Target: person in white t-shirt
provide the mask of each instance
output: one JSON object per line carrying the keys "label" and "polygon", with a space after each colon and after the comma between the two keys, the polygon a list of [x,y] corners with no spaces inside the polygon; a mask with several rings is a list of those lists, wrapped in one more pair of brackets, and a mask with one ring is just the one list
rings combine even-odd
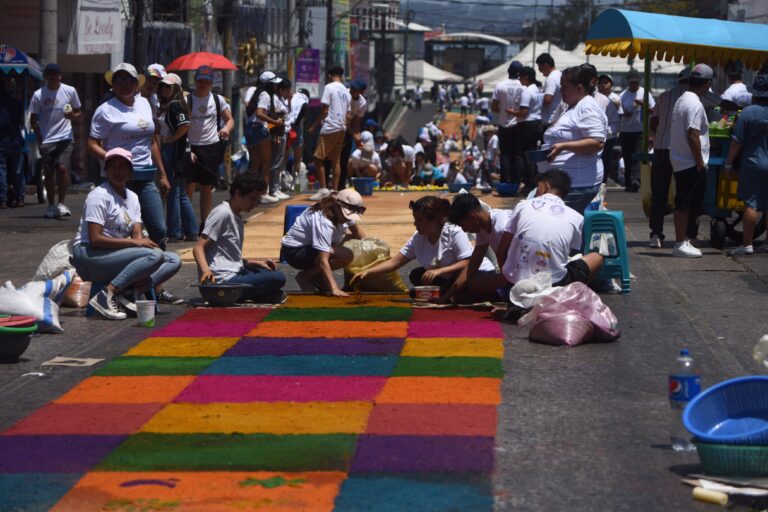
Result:
{"label": "person in white t-shirt", "polygon": [[519,145],[524,157],[525,164],[519,192],[535,186],[536,180],[536,163],[531,161],[525,156],[526,152],[536,150],[543,134],[541,117],[542,101],[543,97],[536,80],[536,72],[531,66],[524,66],[520,73],[521,84],[526,87],[530,95],[528,114],[524,119],[518,119]]}
{"label": "person in white t-shirt", "polygon": [[339,288],[333,275],[333,270],[343,268],[351,263],[354,256],[351,250],[342,246],[343,241],[350,238],[359,239],[365,238],[365,234],[359,223],[361,216],[365,211],[361,194],[350,188],[330,195],[306,210],[298,217],[283,238],[281,244],[281,260],[302,271],[296,275],[296,280],[303,292],[320,290],[330,292],[333,296],[344,297],[349,295]]}
{"label": "person in white t-shirt", "polygon": [[[271,134],[272,154],[268,191],[269,195],[280,200],[289,199],[290,195],[280,189],[280,176],[286,167],[286,145],[287,141],[285,127],[283,130],[277,131],[273,129]],[[287,79],[279,78],[276,84],[276,93],[273,97],[274,102],[273,105],[274,112],[272,115],[282,120],[286,119],[290,111],[290,101],[292,96],[291,85],[291,81]]]}
{"label": "person in white t-shirt", "polygon": [[[45,85],[33,93],[30,105],[30,124],[37,138],[43,165],[43,170],[48,203],[44,216],[48,218],[54,218],[72,216],[69,208],[64,204],[70,180],[69,175],[70,164],[74,141],[72,121],[81,118],[81,104],[76,89],[61,82],[62,77],[59,65],[52,62],[46,66],[44,72]],[[58,205],[55,201],[56,186],[58,186]]]}
{"label": "person in white t-shirt", "polygon": [[190,108],[191,121],[188,137],[192,152],[192,163],[187,178],[188,187],[187,192],[191,199],[198,185],[200,190],[200,219],[203,226],[212,206],[212,192],[219,179],[218,169],[223,160],[230,136],[234,128],[234,123],[230,107],[223,96],[212,93],[214,73],[210,66],[200,66],[195,73],[195,89],[187,98]]}
{"label": "person in white t-shirt", "polygon": [[414,92],[415,106],[416,111],[421,111],[423,97],[424,91],[420,82],[416,87]]}
{"label": "person in white t-shirt", "polygon": [[484,127],[483,134],[485,145],[485,156],[483,163],[482,184],[485,186],[493,186],[494,182],[499,178],[499,139],[496,126],[491,125]]}
{"label": "person in white t-shirt", "polygon": [[161,250],[155,242],[143,235],[142,213],[138,196],[127,187],[133,171],[133,155],[126,149],[116,147],[106,152],[103,158],[106,181],[89,193],[86,199],[78,231],[73,241],[73,264],[79,276],[90,282],[109,282],[106,286],[88,302],[102,316],[112,320],[121,320],[128,317],[121,307],[135,314],[136,306],[132,298],[125,293],[130,287],[136,292],[144,292],[169,280],[180,269],[181,261],[177,254]]}
{"label": "person in white t-shirt", "polygon": [[266,181],[249,172],[238,175],[230,187],[230,197],[212,210],[207,219],[200,238],[194,246],[193,255],[198,266],[201,284],[212,283],[248,284],[241,299],[265,303],[281,303],[286,295],[281,291],[285,283],[285,276],[278,268],[276,263],[270,259],[263,261],[243,258],[244,224],[240,214],[249,212],[260,203],[260,196],[268,191]]}
{"label": "person in white t-shirt", "polygon": [[310,95],[309,90],[305,88],[299,88],[296,93],[291,98],[290,104],[291,110],[286,120],[286,128],[289,134],[288,139],[288,152],[293,154],[293,161],[294,179],[298,178],[302,166],[304,142],[304,123],[309,105]]}
{"label": "person in white t-shirt", "polygon": [[714,74],[712,68],[705,64],[697,64],[690,72],[688,83],[689,90],[683,93],[675,103],[672,113],[669,154],[674,174],[676,188],[674,218],[676,241],[673,248],[673,256],[695,258],[702,257],[702,252],[690,243],[695,239],[698,228],[697,219],[701,209],[706,188],[706,174],[710,148],[707,117],[701,98],[709,90]]}
{"label": "person in white t-shirt", "polygon": [[[644,98],[644,88],[640,87],[641,74],[632,68],[627,75],[627,88],[620,96],[623,114],[621,118],[619,141],[625,165],[625,173],[624,178],[625,190],[629,192],[637,192],[639,188],[639,182],[634,175],[633,170],[636,166],[632,156],[637,152],[641,141],[643,128],[642,119],[642,114]],[[651,113],[655,107],[655,99],[649,94],[648,107]]]}
{"label": "person in white t-shirt", "polygon": [[349,83],[350,105],[350,110],[347,122],[347,131],[344,138],[344,142],[340,156],[340,174],[333,176],[334,190],[344,189],[347,186],[348,178],[347,174],[349,161],[352,151],[361,146],[362,121],[364,116],[367,112],[367,101],[364,96],[364,93],[367,88],[367,82],[359,78],[353,80]]}
{"label": "person in white t-shirt", "polygon": [[523,86],[519,79],[520,74],[524,66],[518,61],[512,61],[508,68],[508,78],[500,82],[494,89],[492,97],[491,110],[498,115],[501,178],[503,182],[520,183],[525,169],[525,164],[520,142],[521,141],[517,127],[518,121],[523,120],[527,117],[531,98],[530,93],[527,88]]}
{"label": "person in white t-shirt", "polygon": [[366,177],[379,178],[381,174],[382,166],[381,160],[379,155],[374,149],[373,135],[370,132],[366,131],[361,134],[361,146],[352,152],[348,164],[349,168],[348,171],[350,176],[355,177]]}
{"label": "person in white t-shirt", "polygon": [[[249,152],[249,171],[265,180],[269,189],[271,183],[272,141],[270,134],[270,127],[278,131],[284,124],[284,120],[280,118],[274,106],[277,93],[277,83],[282,80],[270,71],[264,71],[259,77],[257,85],[248,89],[245,99],[247,116],[245,131],[246,146]],[[279,198],[266,193],[261,195],[260,200],[262,204],[270,204],[279,202]]]}
{"label": "person in white t-shirt", "polygon": [[[170,189],[158,139],[155,135],[157,129],[149,102],[137,92],[146,77],[138,74],[134,66],[127,63],[121,63],[105,73],[105,79],[112,87],[112,97],[97,108],[92,118],[87,147],[90,154],[102,162],[107,151],[116,148],[128,149],[133,155],[133,172],[128,187],[138,195],[141,206],[143,223],[154,243],[164,249],[167,238],[167,229],[162,198]],[[155,177],[159,177],[160,191],[155,184]]]}
{"label": "person in white t-shirt", "polygon": [[603,167],[600,157],[608,129],[607,116],[593,98],[595,72],[593,66],[583,65],[566,69],[562,74],[561,85],[562,99],[568,108],[545,132],[542,149],[548,149],[547,162],[539,163],[539,171],[555,168],[565,171],[571,176],[570,193],[565,200],[568,206],[581,213],[596,195],[603,180]]}
{"label": "person in white t-shirt", "polygon": [[724,68],[728,83],[728,88],[722,93],[720,106],[723,113],[735,112],[751,103],[751,97],[746,86],[742,81],[743,69],[743,64],[738,61],[729,61]]}
{"label": "person in white t-shirt", "polygon": [[413,175],[416,161],[416,152],[414,148],[410,146],[401,144],[397,139],[388,143],[386,151],[386,163],[389,174],[389,179],[395,187],[408,186]]}
{"label": "person in white t-shirt", "polygon": [[612,91],[613,83],[613,77],[609,74],[603,74],[598,77],[598,86],[594,96],[598,102],[604,109],[608,122],[608,132],[607,137],[601,157],[604,169],[604,173],[603,182],[606,182],[609,174],[614,175],[613,170],[613,149],[617,141],[620,130],[621,118],[623,113],[620,96]]}
{"label": "person in white t-shirt", "polygon": [[461,117],[463,118],[467,117],[468,112],[468,108],[470,103],[469,99],[467,95],[463,95],[459,98],[459,102]]}
{"label": "person in white t-shirt", "polygon": [[158,63],[148,65],[144,74],[146,79],[144,83],[139,90],[140,94],[149,102],[152,109],[155,122],[159,124],[159,118],[160,101],[158,95],[158,87],[160,82],[167,74],[164,66]]}
{"label": "person in white t-shirt", "polygon": [[314,155],[316,173],[320,188],[317,193],[311,196],[310,200],[320,200],[330,195],[332,190],[328,188],[326,174],[325,161],[328,160],[331,164],[334,180],[339,182],[341,170],[341,155],[347,130],[347,121],[351,106],[352,99],[349,91],[343,84],[344,69],[340,66],[333,66],[328,71],[329,82],[325,86],[321,100],[322,110],[308,131],[313,134],[320,125],[320,133]]}
{"label": "person in white t-shirt", "polygon": [[[412,260],[416,260],[420,265],[409,273],[409,280],[413,286],[433,285],[441,287],[441,293],[445,293],[451,286],[459,275],[468,265],[473,249],[466,234],[459,226],[446,222],[450,205],[450,201],[434,196],[425,196],[416,201],[411,201],[408,207],[412,210],[416,231],[400,250],[391,259],[384,261],[370,269],[356,274],[349,283],[354,286],[358,281],[363,281],[369,276],[381,275],[397,270]],[[481,272],[495,272],[495,266],[485,258],[479,266]]]}
{"label": "person in white t-shirt", "polygon": [[538,69],[546,78],[543,87],[542,109],[541,113],[543,129],[546,130],[549,125],[553,122],[553,114],[557,109],[561,102],[561,93],[560,89],[561,77],[561,72],[556,69],[554,60],[550,54],[546,53],[542,53],[536,58],[536,62]]}

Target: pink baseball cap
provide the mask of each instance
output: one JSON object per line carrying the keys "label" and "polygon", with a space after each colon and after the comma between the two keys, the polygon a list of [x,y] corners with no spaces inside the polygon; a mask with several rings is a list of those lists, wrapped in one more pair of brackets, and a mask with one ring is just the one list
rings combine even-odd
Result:
{"label": "pink baseball cap", "polygon": [[108,151],[105,156],[104,161],[106,167],[107,162],[113,158],[120,157],[128,161],[128,163],[132,165],[132,156],[131,152],[123,148],[114,148]]}

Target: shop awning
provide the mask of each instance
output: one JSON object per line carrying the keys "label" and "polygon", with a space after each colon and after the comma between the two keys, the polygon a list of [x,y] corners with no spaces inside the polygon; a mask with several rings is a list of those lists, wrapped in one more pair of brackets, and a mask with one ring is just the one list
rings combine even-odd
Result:
{"label": "shop awning", "polygon": [[608,9],[600,14],[590,28],[585,45],[585,53],[595,55],[607,55],[624,57],[649,56],[653,60],[700,62],[723,65],[729,61],[741,61],[747,68],[756,69],[768,60],[768,25],[675,16],[614,9]]}

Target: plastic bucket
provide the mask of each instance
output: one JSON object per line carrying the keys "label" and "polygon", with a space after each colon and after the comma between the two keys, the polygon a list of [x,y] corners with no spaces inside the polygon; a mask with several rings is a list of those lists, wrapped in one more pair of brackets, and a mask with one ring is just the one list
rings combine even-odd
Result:
{"label": "plastic bucket", "polygon": [[352,178],[352,183],[355,190],[362,196],[370,196],[373,194],[375,179],[373,178],[359,177],[361,178]]}
{"label": "plastic bucket", "polygon": [[136,303],[138,325],[145,327],[154,327],[155,323],[155,312],[156,308],[155,301],[151,300],[137,300]]}

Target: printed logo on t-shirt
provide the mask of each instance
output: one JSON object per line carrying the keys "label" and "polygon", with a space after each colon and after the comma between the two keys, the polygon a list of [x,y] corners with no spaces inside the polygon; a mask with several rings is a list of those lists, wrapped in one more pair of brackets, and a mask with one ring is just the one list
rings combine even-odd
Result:
{"label": "printed logo on t-shirt", "polygon": [[137,122],[137,124],[138,128],[145,132],[149,129],[150,125],[150,123],[144,119],[143,118],[139,118]]}
{"label": "printed logo on t-shirt", "polygon": [[43,103],[46,107],[51,105],[55,105],[57,103],[57,99],[56,97],[52,98],[50,97],[46,97]]}

